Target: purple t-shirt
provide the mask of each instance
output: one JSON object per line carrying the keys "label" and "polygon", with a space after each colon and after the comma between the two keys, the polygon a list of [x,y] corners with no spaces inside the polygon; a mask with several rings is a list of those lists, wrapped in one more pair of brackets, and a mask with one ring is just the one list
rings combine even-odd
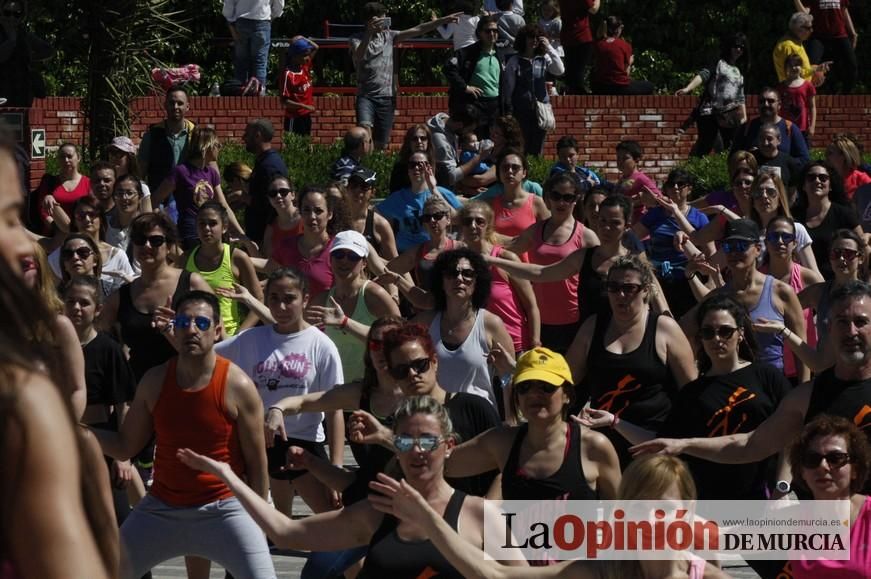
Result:
{"label": "purple t-shirt", "polygon": [[732,191],[727,189],[712,192],[706,196],[706,200],[709,206],[721,205],[737,214],[741,214],[740,208]]}
{"label": "purple t-shirt", "polygon": [[201,168],[186,163],[175,166],[168,177],[174,186],[174,193],[179,215],[179,235],[183,241],[197,238],[196,225],[196,218],[199,206],[205,202],[215,197],[215,190],[220,184],[220,177],[217,170],[212,165]]}

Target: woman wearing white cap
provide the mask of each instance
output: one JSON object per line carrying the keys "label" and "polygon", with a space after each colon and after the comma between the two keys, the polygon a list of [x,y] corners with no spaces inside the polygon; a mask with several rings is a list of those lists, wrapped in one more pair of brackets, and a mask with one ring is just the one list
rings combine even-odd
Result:
{"label": "woman wearing white cap", "polygon": [[140,208],[142,212],[152,212],[151,197],[151,193],[148,186],[143,180],[143,175],[138,163],[137,152],[137,147],[128,136],[118,136],[113,138],[107,150],[109,161],[115,168],[116,174],[116,184],[123,177],[130,174],[140,181],[141,185]]}
{"label": "woman wearing white cap", "polygon": [[381,286],[369,282],[364,273],[370,245],[362,234],[352,230],[339,232],[334,238],[330,252],[330,262],[334,283],[329,290],[314,297],[307,313],[310,322],[326,326],[325,331],[336,345],[342,356],[343,373],[347,382],[363,379],[364,369],[363,359],[369,327],[376,319],[390,315],[396,316],[400,314],[397,304]]}
{"label": "woman wearing white cap", "polygon": [[567,420],[569,405],[575,395],[571,371],[564,357],[544,347],[537,347],[525,353],[518,359],[513,381],[512,403],[527,421],[520,426],[505,426],[494,428],[456,447],[446,462],[446,475],[453,477],[471,476],[494,468],[502,471],[501,487],[503,500],[522,500],[563,499],[569,500],[614,499],[620,480],[620,468],[616,451],[605,436]]}

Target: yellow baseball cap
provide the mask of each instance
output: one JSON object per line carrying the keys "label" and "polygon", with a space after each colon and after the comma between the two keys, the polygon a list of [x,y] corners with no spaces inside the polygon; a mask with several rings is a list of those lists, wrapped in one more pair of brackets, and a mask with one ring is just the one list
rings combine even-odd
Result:
{"label": "yellow baseball cap", "polygon": [[560,387],[566,382],[573,383],[571,371],[565,359],[562,355],[544,347],[537,347],[522,354],[517,362],[513,380],[515,384],[531,380],[539,380]]}

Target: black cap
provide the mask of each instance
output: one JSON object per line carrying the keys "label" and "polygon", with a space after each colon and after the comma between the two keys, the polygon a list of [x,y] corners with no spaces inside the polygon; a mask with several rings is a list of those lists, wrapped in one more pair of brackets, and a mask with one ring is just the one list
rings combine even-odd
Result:
{"label": "black cap", "polygon": [[357,180],[362,182],[370,186],[374,186],[376,179],[377,173],[369,169],[362,166],[357,166],[350,174],[348,177],[348,181]]}
{"label": "black cap", "polygon": [[760,229],[755,221],[747,219],[728,220],[725,230],[724,240],[741,240],[750,241],[756,243],[760,241],[761,234]]}

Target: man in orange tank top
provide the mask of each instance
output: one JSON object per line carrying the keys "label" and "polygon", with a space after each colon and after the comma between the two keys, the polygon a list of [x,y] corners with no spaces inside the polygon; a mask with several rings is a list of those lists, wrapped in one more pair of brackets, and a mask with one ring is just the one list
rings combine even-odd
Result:
{"label": "man in orange tank top", "polygon": [[262,402],[253,384],[241,369],[215,353],[213,347],[220,329],[219,306],[214,294],[192,290],[175,303],[176,313],[167,336],[179,352],[179,356],[148,371],[141,380],[126,419],[119,432],[93,430],[105,454],[121,460],[127,460],[146,444],[152,435],[157,435],[154,483],[149,493],[135,508],[121,527],[121,541],[125,551],[125,562],[122,577],[137,578],[161,562],[181,555],[196,555],[219,563],[237,578],[274,578],[275,574],[265,537],[225,484],[217,477],[192,470],[177,459],[179,449],[189,448],[229,464],[257,493],[266,498],[268,485]]}

